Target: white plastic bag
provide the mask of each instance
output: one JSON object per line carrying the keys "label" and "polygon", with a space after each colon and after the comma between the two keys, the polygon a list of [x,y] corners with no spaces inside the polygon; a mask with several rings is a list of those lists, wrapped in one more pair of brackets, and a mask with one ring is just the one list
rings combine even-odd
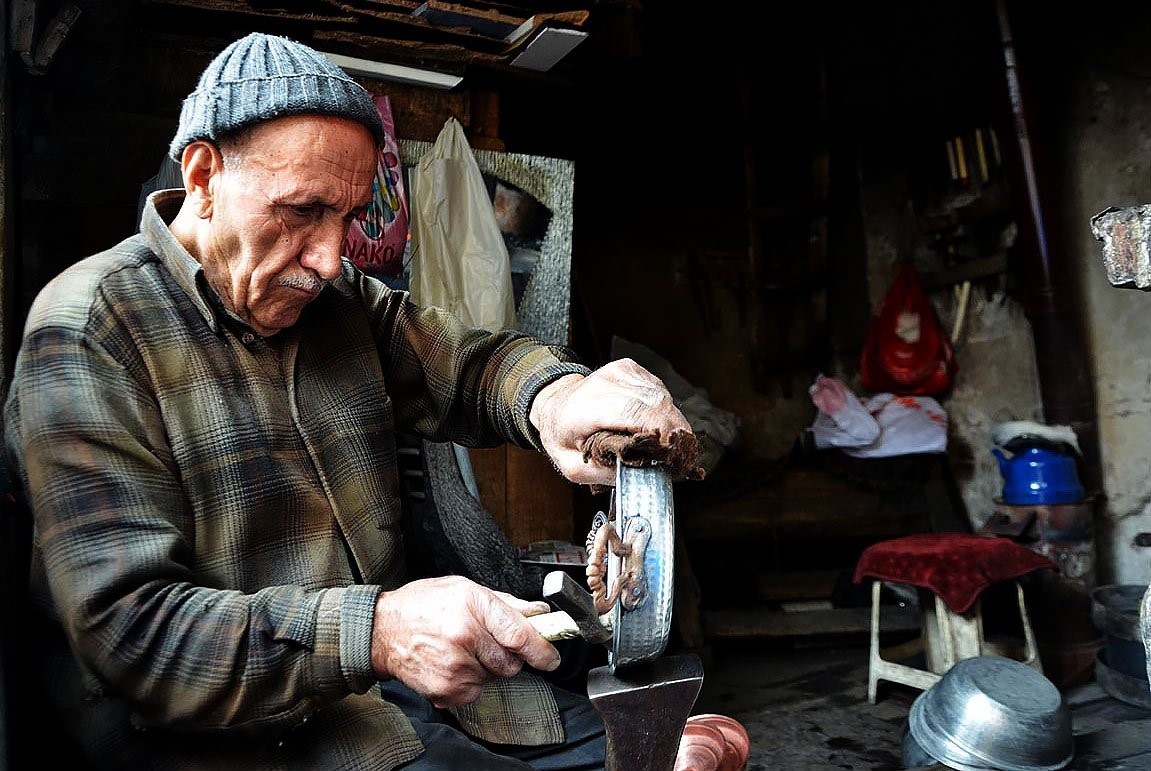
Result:
{"label": "white plastic bag", "polygon": [[873,444],[880,436],[880,428],[875,419],[841,380],[819,374],[809,390],[812,402],[820,410],[811,428],[816,448],[822,449],[832,447],[863,447]]}
{"label": "white plastic bag", "polygon": [[449,117],[430,151],[422,157],[411,171],[412,223],[412,262],[410,287],[413,300],[420,305],[440,307],[458,316],[465,324],[494,331],[515,326],[515,313],[509,258],[482,175],[459,122]]}
{"label": "white plastic bag", "polygon": [[947,450],[948,416],[937,400],[926,396],[899,396],[884,392],[859,400],[840,380],[819,375],[808,391],[819,412],[809,429],[817,449],[838,448],[851,457],[872,458],[924,453],[941,453]]}
{"label": "white plastic bag", "polygon": [[876,421],[880,429],[880,436],[872,445],[856,448],[844,448],[844,452],[852,457],[869,458],[924,453],[943,453],[947,448],[948,417],[946,412],[935,399],[925,396],[899,396],[889,393],[880,393],[864,400],[863,404]]}

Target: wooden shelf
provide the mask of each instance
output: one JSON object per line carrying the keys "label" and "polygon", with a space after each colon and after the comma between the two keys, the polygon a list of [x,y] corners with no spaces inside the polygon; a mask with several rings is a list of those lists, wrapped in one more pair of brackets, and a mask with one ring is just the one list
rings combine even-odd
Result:
{"label": "wooden shelf", "polygon": [[729,500],[707,503],[699,502],[678,512],[678,526],[689,540],[710,541],[786,536],[826,537],[831,532],[838,538],[867,537],[893,537],[930,529],[930,519],[926,511],[896,505],[889,496],[869,490],[817,468],[795,468],[787,471],[776,483]]}
{"label": "wooden shelf", "polygon": [[968,281],[974,281],[1002,274],[1007,271],[1007,256],[1004,252],[983,257],[967,260],[948,268],[935,272],[929,273],[925,272],[921,276],[921,284],[926,291],[933,291]]}

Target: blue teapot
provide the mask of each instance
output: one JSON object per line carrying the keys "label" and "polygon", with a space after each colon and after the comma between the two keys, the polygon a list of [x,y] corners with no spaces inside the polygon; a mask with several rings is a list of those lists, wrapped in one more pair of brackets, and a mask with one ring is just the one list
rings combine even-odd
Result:
{"label": "blue teapot", "polygon": [[1002,499],[1005,504],[1061,504],[1082,502],[1086,496],[1078,477],[1075,455],[1063,450],[1038,444],[1013,447],[1009,456],[999,448],[993,448],[992,452],[998,460],[1001,473],[1004,480]]}

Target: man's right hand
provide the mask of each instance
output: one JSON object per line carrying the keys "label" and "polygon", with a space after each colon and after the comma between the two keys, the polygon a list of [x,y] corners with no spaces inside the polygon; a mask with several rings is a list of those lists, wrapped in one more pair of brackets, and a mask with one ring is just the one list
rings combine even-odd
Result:
{"label": "man's right hand", "polygon": [[560,664],[559,652],[537,632],[525,617],[550,610],[546,603],[524,601],[504,593],[493,591],[464,578],[452,576],[415,581],[393,591],[383,593],[377,598],[371,646],[371,661],[378,678],[396,678],[440,707],[464,705],[478,699],[484,683],[492,676],[509,677],[518,673],[524,664],[549,672]]}

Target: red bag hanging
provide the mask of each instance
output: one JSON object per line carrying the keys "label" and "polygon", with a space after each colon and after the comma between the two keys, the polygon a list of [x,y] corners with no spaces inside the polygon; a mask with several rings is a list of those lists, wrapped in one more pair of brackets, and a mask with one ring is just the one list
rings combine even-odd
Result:
{"label": "red bag hanging", "polygon": [[872,392],[888,392],[900,395],[918,395],[937,396],[949,390],[958,367],[954,357],[951,342],[922,286],[912,263],[905,261],[900,264],[897,274],[885,297],[879,313],[872,321],[861,356],[860,373],[862,387]]}

